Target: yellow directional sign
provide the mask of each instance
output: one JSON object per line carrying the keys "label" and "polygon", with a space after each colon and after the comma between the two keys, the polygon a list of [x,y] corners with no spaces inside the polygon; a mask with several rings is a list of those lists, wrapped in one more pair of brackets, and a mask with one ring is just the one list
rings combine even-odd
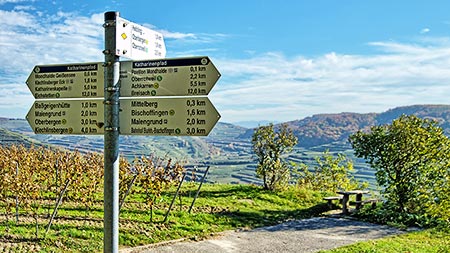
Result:
{"label": "yellow directional sign", "polygon": [[35,66],[32,72],[29,76],[26,82],[35,99],[48,99],[71,98],[99,98],[104,96],[104,71],[101,63],[76,63],[72,64],[44,65]]}
{"label": "yellow directional sign", "polygon": [[121,114],[119,114],[120,124],[120,133],[127,135],[158,135],[167,136],[171,135],[176,136],[207,136],[219,119],[220,115],[207,97],[179,97],[177,98],[152,98],[130,99],[120,99]]}
{"label": "yellow directional sign", "polygon": [[[178,97],[176,98],[154,98],[120,99],[120,111],[119,115],[120,127],[120,133],[126,135],[193,136],[207,136],[219,119],[220,115],[207,97]],[[103,100],[97,99],[90,99],[86,100],[39,100],[35,101],[26,118],[33,130],[37,134],[84,134],[89,135],[104,134],[104,111]]]}
{"label": "yellow directional sign", "polygon": [[208,95],[210,91],[220,77],[220,74],[209,58],[205,56],[201,57],[179,58],[155,60],[133,61],[129,61],[121,62],[120,79],[121,85],[121,89],[120,93],[121,97],[139,97],[162,96],[203,96]]}
{"label": "yellow directional sign", "polygon": [[91,99],[89,100],[39,100],[35,101],[32,107],[27,114],[26,118],[34,132],[34,133],[39,134],[104,134],[104,111],[103,100],[97,99]]}

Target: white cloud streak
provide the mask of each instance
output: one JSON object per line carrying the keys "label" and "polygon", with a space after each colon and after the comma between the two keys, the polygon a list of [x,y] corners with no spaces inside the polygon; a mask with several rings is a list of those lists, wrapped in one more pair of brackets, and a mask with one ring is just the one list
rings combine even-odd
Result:
{"label": "white cloud streak", "polygon": [[25,82],[34,65],[97,61],[102,61],[103,33],[103,14],[96,14],[89,17],[79,16],[72,13],[58,12],[54,14],[48,14],[36,11],[31,8],[20,7],[10,11],[0,10],[0,22],[2,26],[0,33],[0,75],[0,107],[7,117],[24,117],[32,99]]}
{"label": "white cloud streak", "polygon": [[23,73],[31,70],[34,65],[41,64],[48,64],[83,61],[96,61],[101,60],[102,41],[101,39],[103,31],[102,26],[102,15],[93,15],[90,17],[81,17],[68,13],[58,12],[56,15],[39,17],[35,16],[23,11],[6,11],[0,10],[0,22],[4,25],[2,30],[0,30],[0,61],[8,63],[0,65],[0,71],[8,73],[17,72]]}
{"label": "white cloud streak", "polygon": [[421,34],[425,34],[430,32],[431,30],[428,28],[423,28],[420,32]]}
{"label": "white cloud streak", "polygon": [[288,58],[282,54],[270,53],[246,60],[235,60],[223,59],[214,61],[223,75],[223,80],[219,80],[211,96],[222,115],[223,121],[228,122],[255,120],[270,120],[285,121],[298,119],[318,113],[361,112],[380,112],[400,105],[448,103],[450,94],[450,46],[437,47],[387,42],[373,42],[370,46],[379,48],[382,53],[375,55],[346,55],[331,53],[313,58],[300,57]]}
{"label": "white cloud streak", "polygon": [[[13,3],[15,4],[25,2],[30,2],[30,0],[0,0],[0,5],[2,5],[8,3]],[[31,2],[33,2],[32,0]]]}

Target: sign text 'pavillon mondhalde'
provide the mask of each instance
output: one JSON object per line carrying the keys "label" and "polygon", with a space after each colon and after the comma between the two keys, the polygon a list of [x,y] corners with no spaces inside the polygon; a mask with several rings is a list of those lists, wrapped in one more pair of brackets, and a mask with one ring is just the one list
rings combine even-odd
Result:
{"label": "sign text 'pavillon mondhalde'", "polygon": [[121,62],[120,80],[121,84],[121,96],[128,97],[170,96],[207,96],[215,84],[220,77],[220,74],[208,57],[202,57],[181,58],[154,60],[140,61],[129,61]]}
{"label": "sign text 'pavillon mondhalde'", "polygon": [[[127,97],[173,96],[207,96],[221,75],[208,57],[193,57],[191,58],[183,58],[156,60],[140,61],[125,61],[121,62],[120,80],[121,84],[121,97]],[[80,64],[76,63],[74,64],[63,64],[40,66],[36,66],[33,71],[29,76],[26,82],[30,90],[36,99],[81,98],[100,98],[104,96],[104,73],[102,63],[92,63]]]}

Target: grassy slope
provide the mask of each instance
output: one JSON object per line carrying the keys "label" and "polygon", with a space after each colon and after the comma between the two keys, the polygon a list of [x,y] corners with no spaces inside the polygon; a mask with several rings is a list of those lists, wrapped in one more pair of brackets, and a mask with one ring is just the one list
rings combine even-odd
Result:
{"label": "grassy slope", "polygon": [[414,232],[396,236],[370,241],[362,242],[332,250],[324,251],[320,251],[320,253],[396,253],[400,252],[417,253],[427,253],[450,252],[450,231],[446,230],[432,229],[426,229],[428,230]]}
{"label": "grassy slope", "polygon": [[[181,238],[199,239],[208,237],[215,233],[236,228],[251,228],[275,224],[290,219],[301,219],[319,215],[327,209],[321,193],[302,190],[292,188],[282,192],[271,192],[262,190],[258,187],[249,185],[239,185],[205,184],[191,214],[187,212],[199,184],[187,183],[182,187],[181,200],[177,199],[167,222],[162,222],[175,190],[168,191],[157,204],[151,222],[149,207],[143,203],[143,196],[131,195],[122,209],[120,217],[120,247],[136,246]],[[97,202],[87,212],[85,207],[69,201],[64,202],[49,233],[45,236],[44,231],[54,204],[54,200],[46,200],[47,205],[40,209],[38,222],[39,228],[39,239],[35,239],[35,226],[34,219],[22,211],[17,224],[13,215],[14,208],[6,220],[4,207],[0,207],[0,252],[100,252],[102,247],[103,225],[102,218],[103,214],[102,197],[100,192]],[[374,241],[363,242],[328,252],[450,252],[450,231],[446,230],[429,229]]]}
{"label": "grassy slope", "polygon": [[[181,199],[177,199],[167,222],[163,223],[164,216],[175,191],[170,191],[158,202],[153,215],[153,222],[150,221],[149,207],[144,204],[142,196],[134,195],[129,197],[121,212],[120,219],[120,241],[121,247],[142,245],[180,238],[204,238],[221,231],[238,228],[251,228],[259,226],[270,225],[289,219],[310,217],[319,214],[327,208],[323,202],[321,193],[291,189],[287,191],[276,193],[262,190],[258,187],[249,185],[233,185],[205,184],[191,214],[187,212],[199,184],[186,183],[182,188]],[[22,213],[18,224],[15,223],[14,208],[6,221],[4,206],[0,210],[0,252],[29,251],[36,251],[93,252],[101,250],[103,231],[101,193],[99,199],[95,205],[90,207],[90,211],[86,211],[85,207],[73,202],[64,202],[50,231],[44,238],[44,233],[54,201],[47,201],[48,207],[40,209],[39,222],[39,239],[35,240],[35,225],[33,217]]]}

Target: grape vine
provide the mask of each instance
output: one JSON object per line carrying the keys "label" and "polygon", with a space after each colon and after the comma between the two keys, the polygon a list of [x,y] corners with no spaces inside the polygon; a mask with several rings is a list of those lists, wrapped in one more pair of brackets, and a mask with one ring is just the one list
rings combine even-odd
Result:
{"label": "grape vine", "polygon": [[[38,226],[37,220],[39,216],[43,216],[43,206],[55,206],[47,230],[50,228],[51,223],[57,212],[58,207],[64,199],[84,204],[87,213],[103,193],[103,154],[95,153],[84,153],[53,148],[37,147],[32,146],[28,148],[21,146],[10,145],[12,146],[0,146],[0,204],[4,207],[7,223],[15,214],[16,222],[20,222],[19,216],[24,215],[32,216],[36,222],[36,237],[38,237]],[[145,203],[152,211],[155,200],[160,197],[163,190],[168,188],[180,179],[184,169],[180,164],[172,165],[170,158],[162,167],[163,160],[143,156],[130,162],[124,158],[120,157],[120,196],[123,204],[127,194],[144,194]]]}
{"label": "grape vine", "polygon": [[144,196],[145,204],[149,207],[150,213],[150,221],[153,221],[153,210],[155,202],[158,198],[160,198],[163,191],[179,182],[182,177],[184,170],[181,164],[177,163],[173,165],[171,159],[167,160],[166,165],[162,167],[163,160],[156,159],[152,157],[141,156],[140,158],[135,158],[132,163],[127,166],[121,166],[122,170],[121,169],[120,192],[121,203],[123,203],[128,194],[140,194]]}

